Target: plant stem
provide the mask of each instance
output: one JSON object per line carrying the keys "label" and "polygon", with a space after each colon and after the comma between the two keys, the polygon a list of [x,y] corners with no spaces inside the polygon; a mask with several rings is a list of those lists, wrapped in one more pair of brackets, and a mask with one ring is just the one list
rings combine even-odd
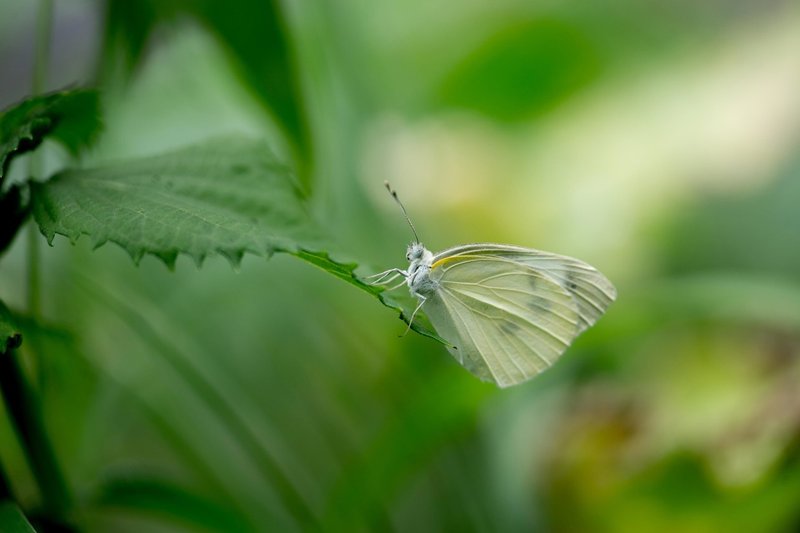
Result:
{"label": "plant stem", "polygon": [[33,474],[43,498],[43,506],[48,514],[55,519],[63,518],[70,505],[70,496],[45,430],[39,402],[26,379],[18,360],[18,351],[10,350],[0,355],[0,391]]}

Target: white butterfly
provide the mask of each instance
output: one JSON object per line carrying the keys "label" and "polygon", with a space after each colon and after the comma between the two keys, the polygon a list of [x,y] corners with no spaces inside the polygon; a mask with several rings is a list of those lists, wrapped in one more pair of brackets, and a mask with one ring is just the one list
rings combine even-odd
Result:
{"label": "white butterfly", "polygon": [[405,283],[419,302],[409,323],[420,309],[424,310],[438,334],[452,345],[449,350],[459,363],[482,380],[493,382],[502,387],[518,384],[532,378],[552,365],[579,334],[596,322],[616,297],[616,290],[609,280],[590,265],[573,258],[527,248],[497,244],[471,244],[453,247],[434,255],[420,243],[415,230],[396,194],[387,183],[386,187],[401,207],[414,233],[415,242],[408,246],[406,257],[410,263],[407,270],[396,268],[375,275],[375,284],[388,284],[400,277],[405,278],[396,288]]}

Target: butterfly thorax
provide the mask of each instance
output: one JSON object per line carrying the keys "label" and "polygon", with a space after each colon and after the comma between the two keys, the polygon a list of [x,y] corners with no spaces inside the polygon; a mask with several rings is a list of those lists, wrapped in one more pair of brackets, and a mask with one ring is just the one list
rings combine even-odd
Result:
{"label": "butterfly thorax", "polygon": [[430,278],[430,273],[433,262],[433,254],[420,243],[414,243],[408,246],[407,254],[407,258],[410,262],[407,272],[407,283],[411,294],[415,296],[426,295],[433,293],[438,288],[438,283]]}

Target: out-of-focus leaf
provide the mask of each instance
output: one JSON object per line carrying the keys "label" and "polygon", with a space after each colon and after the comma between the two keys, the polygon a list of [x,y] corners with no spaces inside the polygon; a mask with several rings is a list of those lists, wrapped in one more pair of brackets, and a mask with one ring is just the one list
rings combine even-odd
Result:
{"label": "out-of-focus leaf", "polygon": [[116,478],[105,481],[92,504],[102,507],[109,507],[130,512],[158,514],[209,531],[247,531],[252,528],[241,515],[211,499],[201,496],[165,480],[150,478]]}
{"label": "out-of-focus leaf", "polygon": [[[387,423],[368,448],[354,464],[349,465],[338,485],[332,490],[326,523],[333,531],[358,531],[380,519],[383,504],[391,500],[416,469],[424,467],[451,439],[462,437],[474,427],[477,408],[495,389],[466,376],[455,378],[449,372],[424,383],[423,389],[407,396],[407,401]],[[379,527],[366,527],[371,530]]]}
{"label": "out-of-focus leaf", "polygon": [[478,111],[490,117],[509,122],[523,121],[555,104],[592,80],[599,71],[599,60],[586,38],[578,29],[556,20],[540,20],[523,22],[494,35],[461,61],[445,80],[440,90],[440,99],[444,105]]}
{"label": "out-of-focus leaf", "polygon": [[106,0],[104,28],[105,32],[105,42],[103,49],[105,69],[117,68],[120,59],[124,69],[122,73],[126,75],[138,65],[142,57],[147,41],[159,18],[165,16],[165,12],[159,12],[159,9],[165,9],[171,6],[171,2],[153,2],[149,0],[132,1],[128,0]]}
{"label": "out-of-focus leaf", "polygon": [[[184,15],[197,19],[214,33],[230,53],[243,79],[271,112],[286,134],[295,151],[299,177],[305,188],[311,156],[309,126],[289,37],[280,3],[274,0],[240,0],[232,2],[220,2],[213,0],[196,0],[188,2],[180,0],[142,0],[134,2],[127,0],[107,0],[106,19],[107,43],[122,46],[129,69],[139,62],[148,38],[159,23]],[[114,54],[113,46],[107,46],[106,54]]]}
{"label": "out-of-focus leaf", "polygon": [[0,193],[0,255],[5,251],[13,240],[19,229],[29,214],[29,205],[23,201],[22,188],[17,185],[12,185],[5,194]]}
{"label": "out-of-focus leaf", "polygon": [[9,310],[1,300],[0,303],[0,353],[4,354],[8,351],[17,347],[21,344],[22,338],[21,334],[13,319]]}
{"label": "out-of-focus leaf", "polygon": [[753,273],[776,274],[793,279],[800,279],[800,238],[797,230],[800,226],[800,162],[796,161],[783,175],[760,191],[747,195],[731,194],[702,198],[690,209],[685,209],[668,234],[662,260],[670,273],[677,273],[722,271],[726,272],[741,271]]}
{"label": "out-of-focus leaf", "polygon": [[57,92],[30,98],[4,111],[0,118],[0,187],[13,157],[34,149],[48,136],[62,143],[74,155],[93,140],[101,126],[99,99],[96,91],[80,89]]}
{"label": "out-of-focus leaf", "polygon": [[165,362],[175,369],[185,383],[207,404],[211,411],[217,414],[231,436],[235,438],[252,458],[265,481],[273,484],[280,495],[284,506],[301,523],[312,523],[315,519],[303,495],[299,493],[271,452],[253,432],[241,414],[226,398],[215,385],[213,380],[209,380],[195,368],[190,358],[183,355],[174,346],[171,341],[162,337],[155,331],[146,318],[124,302],[87,284],[85,288],[101,298],[111,311],[119,315],[135,331],[152,346]]}
{"label": "out-of-focus leaf", "polygon": [[16,504],[10,501],[0,502],[0,530],[3,533],[35,533],[35,530]]}
{"label": "out-of-focus leaf", "polygon": [[0,501],[9,500],[13,498],[9,482],[2,464],[0,464]]}
{"label": "out-of-focus leaf", "polygon": [[669,314],[671,319],[680,318],[687,320],[703,320],[712,319],[723,321],[757,324],[800,331],[800,284],[762,277],[746,275],[714,274],[706,274],[685,277],[668,281],[653,287],[649,301],[662,315]]}
{"label": "out-of-focus leaf", "polygon": [[293,142],[297,151],[297,161],[300,166],[298,174],[301,179],[305,178],[304,165],[310,164],[311,151],[309,146],[310,138],[303,96],[299,88],[298,74],[284,16],[280,2],[276,0],[240,0],[234,5],[214,0],[200,0],[194,3],[197,15],[216,33],[232,53],[241,69],[244,79],[254,90],[259,97],[271,110]]}

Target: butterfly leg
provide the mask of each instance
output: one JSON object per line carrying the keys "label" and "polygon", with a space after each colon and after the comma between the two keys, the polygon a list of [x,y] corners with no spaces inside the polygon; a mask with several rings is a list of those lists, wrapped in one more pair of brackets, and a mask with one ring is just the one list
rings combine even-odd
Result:
{"label": "butterfly leg", "polygon": [[[385,279],[381,279],[378,281],[371,282],[368,284],[373,285],[387,285],[395,281],[400,274],[396,273],[392,275]],[[402,282],[403,283],[405,283],[405,277]]]}
{"label": "butterfly leg", "polygon": [[[372,279],[376,278],[375,281],[370,282],[371,285],[387,284],[392,282],[399,276],[407,277],[408,275],[405,271],[398,268],[394,268],[386,271],[369,276],[368,276],[363,279]],[[388,279],[384,279],[388,277]]]}
{"label": "butterfly leg", "polygon": [[417,293],[416,295],[420,300],[420,302],[413,312],[408,322],[408,325],[403,335],[404,337],[410,331],[414,318],[418,311],[419,311],[426,301],[426,297]]}
{"label": "butterfly leg", "polygon": [[392,291],[399,288],[400,287],[407,284],[407,280],[403,279],[398,283],[391,287],[385,289],[386,292]]}

